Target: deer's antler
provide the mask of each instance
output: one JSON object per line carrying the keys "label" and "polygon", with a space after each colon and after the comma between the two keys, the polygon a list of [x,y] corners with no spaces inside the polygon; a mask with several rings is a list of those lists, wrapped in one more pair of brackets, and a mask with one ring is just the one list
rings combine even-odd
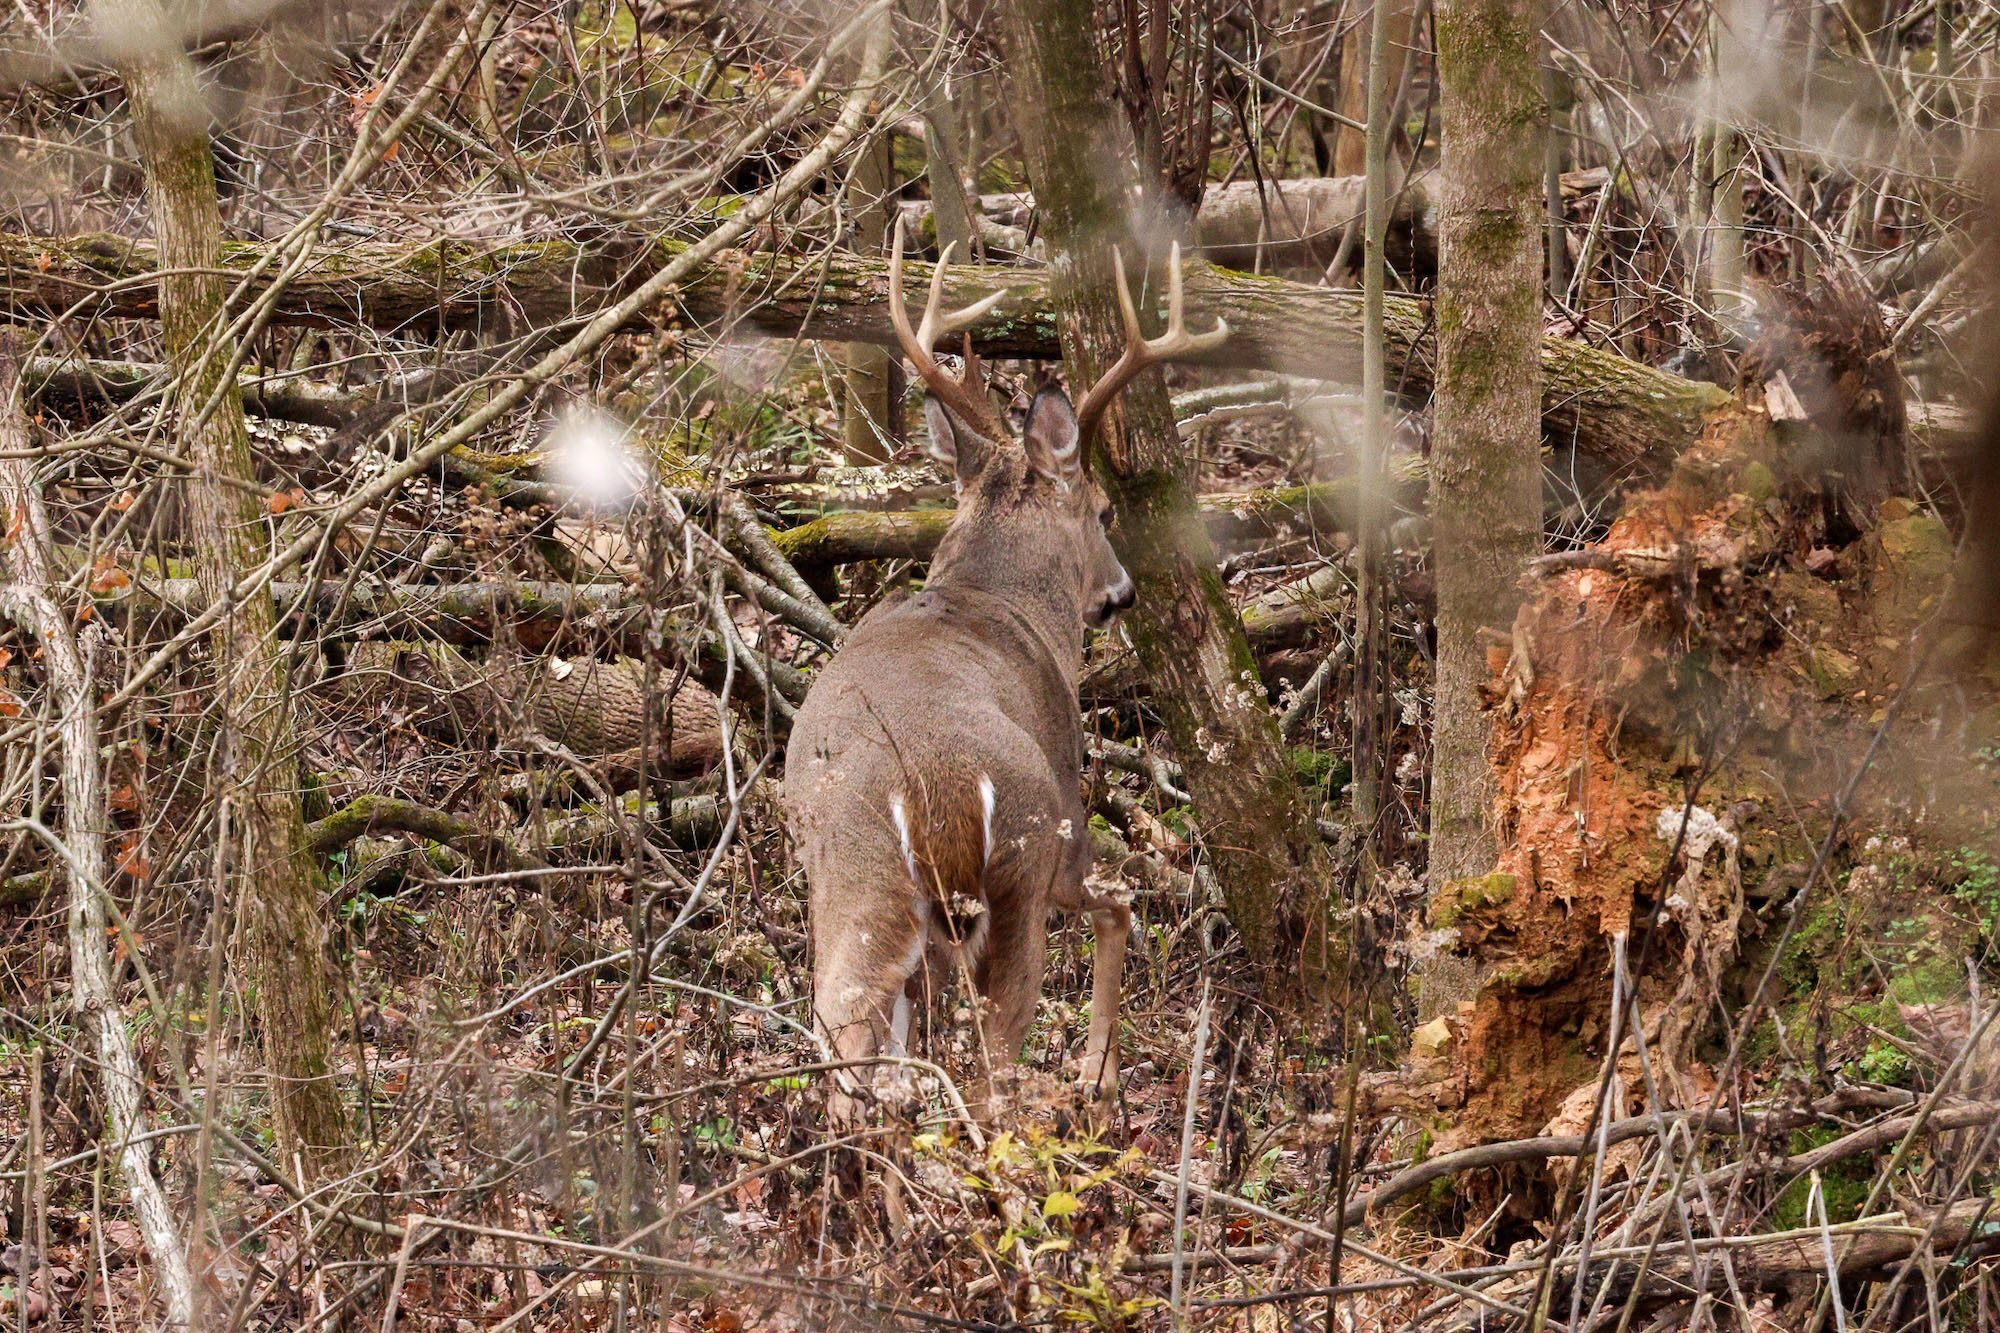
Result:
{"label": "deer's antler", "polygon": [[1178,242],[1170,251],[1168,318],[1167,329],[1158,339],[1145,339],[1126,278],[1121,252],[1114,248],[1118,298],[1128,341],[1118,360],[1091,386],[1077,410],[1080,438],[1088,445],[1111,402],[1130,380],[1147,366],[1184,357],[1217,346],[1231,333],[1225,320],[1218,318],[1214,330],[1198,335],[1189,333],[1185,324],[1183,276]]}
{"label": "deer's antler", "polygon": [[911,331],[902,291],[904,227],[900,217],[894,235],[889,275],[889,313],[902,350],[924,384],[964,425],[992,441],[1005,442],[1011,438],[985,389],[978,362],[967,337],[963,373],[952,376],[936,360],[934,349],[937,338],[970,328],[1008,294],[1004,289],[958,310],[947,312],[940,309],[944,275],[955,247],[948,246],[934,268],[927,301],[918,330]]}

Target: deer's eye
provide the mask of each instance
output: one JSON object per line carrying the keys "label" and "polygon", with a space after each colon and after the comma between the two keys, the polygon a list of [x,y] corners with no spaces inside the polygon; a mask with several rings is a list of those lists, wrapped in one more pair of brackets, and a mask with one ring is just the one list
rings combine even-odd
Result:
{"label": "deer's eye", "polygon": [[1112,525],[1114,515],[1112,507],[1107,504],[1100,512],[1099,516],[1100,524],[1107,533]]}

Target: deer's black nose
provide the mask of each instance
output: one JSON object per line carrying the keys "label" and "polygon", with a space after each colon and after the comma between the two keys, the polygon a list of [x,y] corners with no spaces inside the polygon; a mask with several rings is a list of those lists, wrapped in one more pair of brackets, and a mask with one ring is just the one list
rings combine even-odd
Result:
{"label": "deer's black nose", "polygon": [[1108,626],[1120,612],[1130,608],[1137,598],[1133,582],[1128,575],[1121,577],[1116,584],[1105,590],[1090,615],[1090,622],[1100,628]]}

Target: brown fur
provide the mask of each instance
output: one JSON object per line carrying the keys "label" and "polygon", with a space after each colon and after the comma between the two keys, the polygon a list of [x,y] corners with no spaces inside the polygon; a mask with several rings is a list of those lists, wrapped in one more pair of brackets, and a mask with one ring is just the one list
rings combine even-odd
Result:
{"label": "brown fur", "polygon": [[[1117,1079],[1111,1040],[1129,909],[1084,891],[1092,847],[1078,781],[1082,752],[1077,693],[1084,629],[1130,603],[1130,583],[1104,535],[1102,494],[1079,465],[1074,418],[1061,395],[1043,395],[1032,410],[1021,449],[968,438],[931,404],[933,449],[957,468],[961,504],[921,594],[869,613],[817,679],[791,733],[785,795],[791,827],[809,881],[816,1024],[841,1059],[865,1062],[893,1043],[902,1006],[924,991],[925,963],[954,959],[968,968],[984,1002],[979,1025],[989,1068],[1017,1058],[1040,988],[1048,909],[1090,910],[1099,940],[1087,1071],[1107,1091]],[[992,785],[991,842],[979,784],[984,776]],[[835,1114],[852,1116],[852,1100],[836,1096]],[[899,832],[894,811],[900,803],[908,836]]]}

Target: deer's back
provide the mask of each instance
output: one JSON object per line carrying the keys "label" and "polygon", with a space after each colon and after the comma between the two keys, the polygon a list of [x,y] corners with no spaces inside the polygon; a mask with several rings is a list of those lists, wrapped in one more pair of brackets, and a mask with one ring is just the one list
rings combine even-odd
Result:
{"label": "deer's back", "polygon": [[949,894],[981,892],[992,868],[1028,861],[1047,874],[1086,836],[1077,785],[1081,741],[1073,687],[1031,626],[990,603],[995,599],[929,590],[900,604],[879,608],[864,619],[816,680],[795,721],[787,754],[786,801],[799,849],[816,896],[835,878],[916,881]]}

